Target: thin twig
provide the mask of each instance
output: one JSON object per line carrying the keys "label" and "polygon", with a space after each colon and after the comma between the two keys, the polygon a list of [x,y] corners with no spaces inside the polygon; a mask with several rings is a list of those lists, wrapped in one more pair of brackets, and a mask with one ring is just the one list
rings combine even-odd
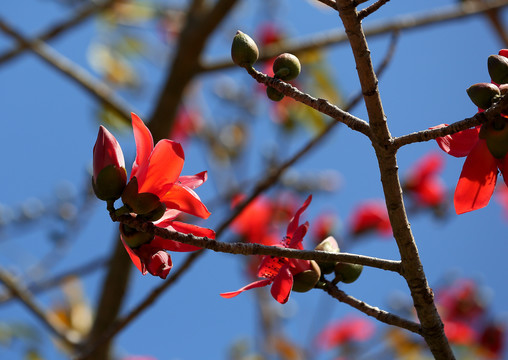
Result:
{"label": "thin twig", "polygon": [[278,79],[270,77],[252,68],[246,70],[258,82],[274,88],[289,97],[310,107],[343,123],[352,129],[360,132],[369,137],[372,135],[368,123],[363,120],[352,115],[332,104],[325,99],[318,98],[317,99],[308,94],[302,92],[295,87]]}
{"label": "thin twig", "polygon": [[474,127],[495,119],[499,118],[500,114],[504,114],[508,113],[508,96],[504,95],[496,104],[488,109],[484,112],[479,112],[472,117],[461,120],[447,126],[435,129],[428,129],[402,136],[393,138],[393,145],[397,148],[413,143],[420,142],[424,142],[448,135],[451,135],[463,130]]}
{"label": "thin twig", "polygon": [[328,6],[334,9],[335,11],[336,9],[336,4],[335,0],[316,0],[323,4]]}
{"label": "thin twig", "polygon": [[334,253],[321,251],[301,250],[273,246],[269,246],[253,243],[248,243],[238,242],[234,243],[222,242],[203,237],[199,237],[192,234],[185,234],[158,227],[151,222],[142,220],[129,215],[124,215],[117,217],[113,215],[111,220],[121,222],[140,231],[148,233],[166,239],[174,240],[183,243],[223,253],[246,255],[265,255],[306,260],[313,260],[323,262],[343,262],[359,264],[395,272],[400,272],[400,262],[353,254],[343,253]]}
{"label": "thin twig", "polygon": [[390,325],[402,328],[421,335],[422,329],[418,323],[405,319],[391,313],[372,306],[347,294],[343,291],[339,289],[329,281],[325,280],[325,285],[323,289],[326,292],[331,296],[339,301],[347,304],[369,316],[373,317],[379,321]]}
{"label": "thin twig", "polygon": [[43,42],[34,40],[30,41],[16,31],[4,21],[0,18],[0,30],[7,34],[28,48],[46,62],[59,71],[78,84],[107,107],[114,111],[120,116],[130,121],[130,113],[134,107],[129,105],[123,100],[116,96],[113,90],[109,88],[106,84],[93,78],[87,71],[60,54]]}
{"label": "thin twig", "polygon": [[[370,37],[381,35],[395,31],[414,30],[426,26],[454,20],[459,20],[463,18],[480,14],[492,9],[498,9],[508,5],[508,0],[490,0],[492,1],[478,3],[470,2],[465,2],[449,7],[439,8],[423,14],[412,14],[402,15],[396,18],[376,24],[372,24],[364,29],[365,36]],[[271,45],[260,49],[260,54],[259,61],[264,61],[275,57],[283,52],[287,52],[297,54],[308,51],[325,48],[334,45],[340,44],[347,41],[347,35],[342,31],[333,30],[303,38],[299,38],[283,42],[285,43]],[[215,71],[235,66],[229,56],[226,58],[201,64],[199,71],[204,72]]]}
{"label": "thin twig", "polygon": [[51,332],[68,345],[72,347],[76,346],[79,340],[72,334],[66,331],[63,326],[55,322],[52,318],[48,317],[46,313],[35,301],[31,293],[26,289],[18,285],[15,277],[3,269],[0,269],[0,282],[4,284],[7,289],[11,292],[13,296],[17,297],[24,306],[41,321],[44,326]]}
{"label": "thin twig", "polygon": [[366,17],[378,10],[381,7],[391,0],[378,0],[373,4],[362,10],[358,12],[358,17],[360,21],[364,19]]}
{"label": "thin twig", "polygon": [[29,40],[27,44],[23,43],[19,43],[12,49],[0,54],[0,64],[1,64],[14,58],[25,50],[33,46],[35,41],[46,41],[54,38],[75,26],[80,24],[91,16],[106,9],[116,2],[116,0],[107,0],[100,3],[92,2],[77,12],[71,17],[66,19],[60,23],[54,25],[36,37],[35,40]]}

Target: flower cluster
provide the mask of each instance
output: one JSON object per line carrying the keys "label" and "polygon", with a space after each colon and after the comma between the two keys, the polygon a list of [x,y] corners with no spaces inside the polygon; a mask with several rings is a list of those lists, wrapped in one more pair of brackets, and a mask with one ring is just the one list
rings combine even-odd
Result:
{"label": "flower cluster", "polygon": [[[436,139],[441,149],[452,156],[459,157],[466,157],[454,195],[455,211],[459,214],[479,209],[487,206],[496,186],[498,170],[502,173],[505,184],[508,184],[508,174],[504,174],[508,166],[508,131],[507,120],[506,116],[501,116],[480,126],[442,137]],[[471,86],[467,92],[473,102],[479,107],[480,112],[495,103],[506,89],[508,82],[508,49],[502,49],[498,55],[493,55],[489,57],[488,65],[489,73],[494,84],[482,83]],[[432,128],[439,128],[447,125],[443,124]]]}
{"label": "flower cluster", "polygon": [[[152,135],[141,119],[136,114],[131,114],[136,146],[136,157],[133,164],[129,182],[127,184],[125,166],[122,151],[115,137],[101,125],[93,153],[94,164],[93,185],[96,195],[102,200],[113,202],[121,197],[124,206],[116,210],[117,214],[131,213],[158,226],[169,230],[211,238],[215,236],[212,230],[174,220],[182,213],[189,214],[206,219],[211,214],[193,190],[206,181],[208,173],[202,172],[192,176],[180,176],[184,162],[184,153],[180,144],[166,139],[158,142],[154,147]],[[135,265],[144,275],[148,272],[165,280],[172,266],[171,258],[166,251],[195,251],[197,247],[140,232],[122,223],[120,227],[121,238],[127,252]]]}

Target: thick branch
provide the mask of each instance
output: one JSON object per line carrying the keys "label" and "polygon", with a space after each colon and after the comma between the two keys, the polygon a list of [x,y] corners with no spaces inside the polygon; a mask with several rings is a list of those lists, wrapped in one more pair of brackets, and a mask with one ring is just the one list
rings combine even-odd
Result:
{"label": "thick branch", "polygon": [[137,230],[155,235],[165,239],[169,239],[178,241],[182,243],[196,246],[218,252],[245,255],[268,255],[272,256],[326,262],[342,262],[360,264],[366,266],[397,272],[400,272],[400,262],[353,254],[343,253],[334,253],[319,251],[301,250],[250,243],[231,243],[221,242],[204,237],[198,237],[191,234],[184,234],[157,227],[153,223],[141,220],[128,215],[123,215],[118,217],[112,216],[112,220],[122,222]]}
{"label": "thick branch", "polygon": [[331,296],[339,301],[347,304],[369,316],[373,317],[381,322],[398,327],[406,329],[410,331],[421,335],[422,330],[420,325],[412,321],[400,317],[396,315],[372,306],[347,294],[339,289],[329,281],[325,280],[325,285],[323,289],[325,291]]}

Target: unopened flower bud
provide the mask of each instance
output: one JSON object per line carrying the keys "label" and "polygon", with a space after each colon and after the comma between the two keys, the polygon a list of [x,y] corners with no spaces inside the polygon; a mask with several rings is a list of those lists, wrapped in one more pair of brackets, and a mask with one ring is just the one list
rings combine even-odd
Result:
{"label": "unopened flower bud", "polygon": [[284,94],[283,94],[277,90],[269,86],[266,89],[267,97],[271,100],[276,102],[280,101],[284,98]]}
{"label": "unopened flower bud", "polygon": [[298,292],[305,292],[309,291],[315,287],[321,276],[320,268],[315,261],[311,260],[310,263],[310,269],[306,270],[295,275],[293,275],[293,286],[292,290]]}
{"label": "unopened flower bud", "polygon": [[145,244],[135,251],[137,255],[141,258],[147,269],[149,273],[155,276],[159,276],[160,278],[165,279],[169,273],[172,267],[172,263],[170,255],[165,251],[150,244]]}
{"label": "unopened flower bud", "polygon": [[363,265],[347,263],[338,262],[335,268],[336,279],[345,283],[351,283],[357,280],[362,272],[363,268]]}
{"label": "unopened flower bud", "polygon": [[154,213],[158,213],[161,207],[161,203],[159,197],[154,194],[150,193],[138,193],[138,185],[137,178],[133,177],[129,182],[125,188],[121,196],[124,204],[134,213],[141,215],[146,215]]}
{"label": "unopened flower bud", "polygon": [[236,65],[247,68],[252,66],[257,60],[259,56],[259,51],[257,46],[253,39],[244,33],[238,30],[232,42],[231,55],[233,61]]}
{"label": "unopened flower bud", "polygon": [[294,79],[300,74],[301,70],[301,65],[299,59],[295,55],[288,53],[283,53],[276,58],[273,64],[273,68],[274,76],[282,80],[287,81]]}
{"label": "unopened flower bud", "polygon": [[[328,252],[339,253],[340,251],[339,247],[336,240],[333,236],[329,236],[318,244],[315,248],[315,250]],[[323,274],[329,274],[334,271],[335,266],[337,262],[318,262],[318,266],[319,265]]]}
{"label": "unopened flower bud", "polygon": [[503,84],[508,83],[508,58],[500,55],[490,55],[488,58],[488,71],[492,81],[498,84]]}
{"label": "unopened flower bud", "polygon": [[115,137],[104,127],[100,126],[97,139],[93,149],[93,170],[92,183],[95,194],[99,199],[107,201],[118,199],[121,195],[125,186],[127,178],[124,159],[122,151]]}
{"label": "unopened flower bud", "polygon": [[499,98],[500,94],[499,88],[495,85],[490,83],[479,83],[471,86],[466,90],[468,95],[472,101],[475,105],[482,109],[487,109]]}
{"label": "unopened flower bud", "polygon": [[135,229],[124,224],[120,224],[120,231],[122,238],[125,242],[130,248],[134,249],[142,245],[150,242],[155,236],[149,233],[141,232]]}

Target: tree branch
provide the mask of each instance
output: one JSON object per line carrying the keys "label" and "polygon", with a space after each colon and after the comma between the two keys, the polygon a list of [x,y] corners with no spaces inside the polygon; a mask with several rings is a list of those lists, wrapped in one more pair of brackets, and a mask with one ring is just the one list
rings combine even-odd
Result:
{"label": "tree branch", "polygon": [[0,30],[17,40],[21,44],[29,49],[37,55],[47,63],[78,84],[98,100],[114,111],[120,116],[130,121],[130,113],[133,108],[115,95],[114,91],[107,86],[106,84],[94,79],[88,72],[60,54],[43,42],[35,40],[31,41],[27,39],[15,30],[0,18]]}
{"label": "tree branch", "polygon": [[[444,7],[422,14],[413,14],[403,15],[391,20],[368,26],[364,29],[365,36],[370,37],[378,36],[396,31],[413,30],[426,26],[463,19],[463,18],[480,14],[493,9],[498,9],[508,5],[508,0],[492,0],[487,2],[464,2],[451,7]],[[260,49],[260,56],[258,61],[265,61],[275,57],[284,52],[296,54],[304,52],[328,47],[346,42],[348,39],[345,33],[334,30],[308,37],[295,39],[286,41],[281,45],[271,45]],[[200,65],[198,70],[201,72],[207,72],[230,68],[235,66],[229,57],[219,60],[213,61]]]}
{"label": "tree branch", "polygon": [[37,46],[36,42],[43,42],[54,38],[75,26],[80,24],[91,16],[108,8],[115,3],[116,0],[107,0],[100,3],[93,2],[84,7],[71,17],[66,19],[60,23],[54,25],[39,35],[33,40],[28,40],[27,43],[23,43],[19,42],[13,49],[7,51],[0,55],[0,64],[8,61],[14,58],[25,50]]}
{"label": "tree branch", "polygon": [[400,317],[396,315],[369,305],[364,302],[353,297],[338,289],[336,285],[333,285],[330,281],[324,280],[325,284],[323,290],[331,296],[339,301],[347,304],[369,316],[373,317],[379,321],[390,325],[402,328],[421,335],[422,329],[420,325],[412,321]]}
{"label": "tree branch", "polygon": [[31,293],[27,290],[17,285],[17,281],[13,276],[3,269],[0,269],[0,280],[11,293],[13,296],[17,297],[24,306],[41,321],[46,328],[66,344],[72,347],[75,347],[80,339],[75,336],[78,334],[67,332],[65,328],[60,324],[56,322],[51,318],[47,316],[46,312],[35,302]]}
{"label": "tree branch", "polygon": [[358,17],[360,21],[363,20],[363,19],[376,11],[384,5],[391,0],[378,0],[373,4],[362,10],[358,12]]}

